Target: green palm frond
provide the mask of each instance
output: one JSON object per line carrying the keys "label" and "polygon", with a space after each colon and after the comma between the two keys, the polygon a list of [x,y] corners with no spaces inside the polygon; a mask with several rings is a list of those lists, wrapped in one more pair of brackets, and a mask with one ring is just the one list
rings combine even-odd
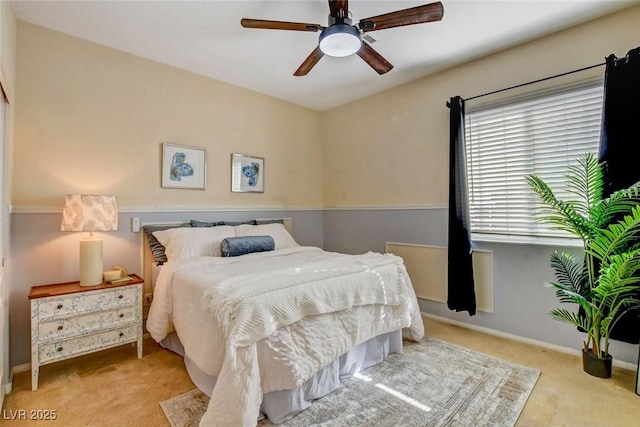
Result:
{"label": "green palm frond", "polygon": [[593,297],[601,307],[609,307],[609,314],[616,315],[614,307],[618,307],[620,303],[623,305],[630,305],[635,297],[634,293],[637,291],[640,280],[638,273],[640,270],[640,250],[636,250],[618,255],[614,255],[610,258],[610,262],[602,268],[598,284],[593,290]]}
{"label": "green palm frond", "polygon": [[549,282],[545,285],[556,288],[556,295],[560,303],[571,303],[576,304],[586,309],[593,309],[593,303],[589,297],[564,287],[555,282]]}
{"label": "green palm frond", "polygon": [[553,319],[568,323],[585,330],[588,330],[592,327],[588,319],[579,315],[578,313],[563,309],[557,308],[559,309],[554,309],[549,313]]}
{"label": "green palm frond", "polygon": [[618,222],[610,224],[607,228],[601,230],[597,236],[589,242],[586,252],[605,263],[610,256],[629,250],[630,243],[634,241],[640,234],[640,206],[636,206],[631,209],[631,214],[626,216]]}
{"label": "green palm frond", "polygon": [[565,252],[554,251],[551,256],[550,263],[555,275],[557,282],[553,283],[548,283],[549,286],[556,288],[556,295],[560,300],[560,302],[572,302],[567,300],[566,295],[561,291],[573,292],[585,296],[590,290],[588,285],[587,274],[584,264],[573,255]]}
{"label": "green palm frond", "polygon": [[604,184],[602,169],[596,157],[592,153],[588,153],[577,160],[577,165],[572,165],[568,167],[567,182],[567,191],[577,197],[573,204],[576,210],[583,217],[589,218],[591,209],[597,203],[602,200]]}
{"label": "green palm frond", "polygon": [[582,237],[588,237],[590,233],[586,218],[580,215],[572,203],[562,201],[557,198],[551,188],[541,179],[534,175],[526,177],[528,184],[533,191],[537,193],[543,203],[536,215],[539,221],[549,225],[554,229],[566,231],[572,234]]}
{"label": "green palm frond", "polygon": [[593,205],[590,211],[590,220],[591,226],[597,229],[605,227],[613,218],[617,216],[630,214],[633,208],[637,206],[640,201],[640,182],[639,182],[626,189],[620,190],[613,193],[607,198]]}
{"label": "green palm frond", "polygon": [[617,200],[623,199],[627,199],[636,200],[636,203],[633,204],[634,206],[637,205],[637,201],[640,196],[640,180],[632,185],[626,188],[618,190],[611,194],[608,198],[602,199],[601,203],[602,202],[612,203]]}

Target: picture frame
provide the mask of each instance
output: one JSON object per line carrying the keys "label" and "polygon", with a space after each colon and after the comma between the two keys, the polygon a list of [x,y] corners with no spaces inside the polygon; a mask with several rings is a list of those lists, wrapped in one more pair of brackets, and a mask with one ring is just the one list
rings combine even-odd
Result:
{"label": "picture frame", "polygon": [[231,154],[231,192],[253,192],[264,193],[264,177],[265,173],[264,162],[264,158],[235,153]]}
{"label": "picture frame", "polygon": [[198,189],[204,190],[206,187],[206,153],[205,149],[168,143],[162,143],[161,188]]}

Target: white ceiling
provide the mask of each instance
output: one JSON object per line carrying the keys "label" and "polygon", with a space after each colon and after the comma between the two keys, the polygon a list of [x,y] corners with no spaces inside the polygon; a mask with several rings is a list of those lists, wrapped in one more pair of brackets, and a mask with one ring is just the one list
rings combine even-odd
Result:
{"label": "white ceiling", "polygon": [[[637,1],[585,0],[526,1],[442,0],[445,15],[442,21],[370,32],[377,41],[371,45],[395,67],[389,73],[380,76],[356,55],[345,58],[323,57],[306,77],[294,77],[293,73],[317,45],[318,33],[290,31],[246,29],[239,26],[242,17],[311,23],[327,25],[328,5],[326,0],[234,1],[133,1],[34,1],[14,0],[15,13],[19,19],[140,56],[318,110],[325,110],[473,59],[637,3]],[[428,3],[433,1],[354,1],[348,3],[355,23],[364,18]]]}

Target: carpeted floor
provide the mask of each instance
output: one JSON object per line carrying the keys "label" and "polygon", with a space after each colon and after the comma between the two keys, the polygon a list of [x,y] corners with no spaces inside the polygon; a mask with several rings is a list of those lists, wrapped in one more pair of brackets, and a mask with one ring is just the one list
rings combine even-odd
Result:
{"label": "carpeted floor", "polygon": [[[385,362],[361,372],[345,382],[341,388],[314,403],[311,407],[282,425],[287,426],[398,426],[467,426],[472,425],[495,426],[514,426],[521,411],[539,376],[539,370],[524,367],[444,342],[425,338],[421,343],[405,343],[404,353],[391,355]],[[177,427],[196,426],[207,407],[208,398],[195,390],[159,403],[172,426]],[[267,419],[259,423],[260,427],[272,425]]]}

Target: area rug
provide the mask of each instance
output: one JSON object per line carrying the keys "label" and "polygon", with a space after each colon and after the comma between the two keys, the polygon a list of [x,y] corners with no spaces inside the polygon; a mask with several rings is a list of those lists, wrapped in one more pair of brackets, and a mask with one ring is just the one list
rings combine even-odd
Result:
{"label": "area rug", "polygon": [[[425,339],[418,343],[405,342],[403,353],[390,355],[384,362],[361,372],[343,383],[342,387],[314,403],[311,407],[280,426],[290,427],[317,426],[494,426],[506,427],[514,426],[539,376],[539,370],[525,367],[434,339]],[[197,390],[192,391],[159,403],[172,427],[197,426],[208,405],[208,397]],[[257,426],[264,427],[273,425],[267,420],[261,420]]]}

